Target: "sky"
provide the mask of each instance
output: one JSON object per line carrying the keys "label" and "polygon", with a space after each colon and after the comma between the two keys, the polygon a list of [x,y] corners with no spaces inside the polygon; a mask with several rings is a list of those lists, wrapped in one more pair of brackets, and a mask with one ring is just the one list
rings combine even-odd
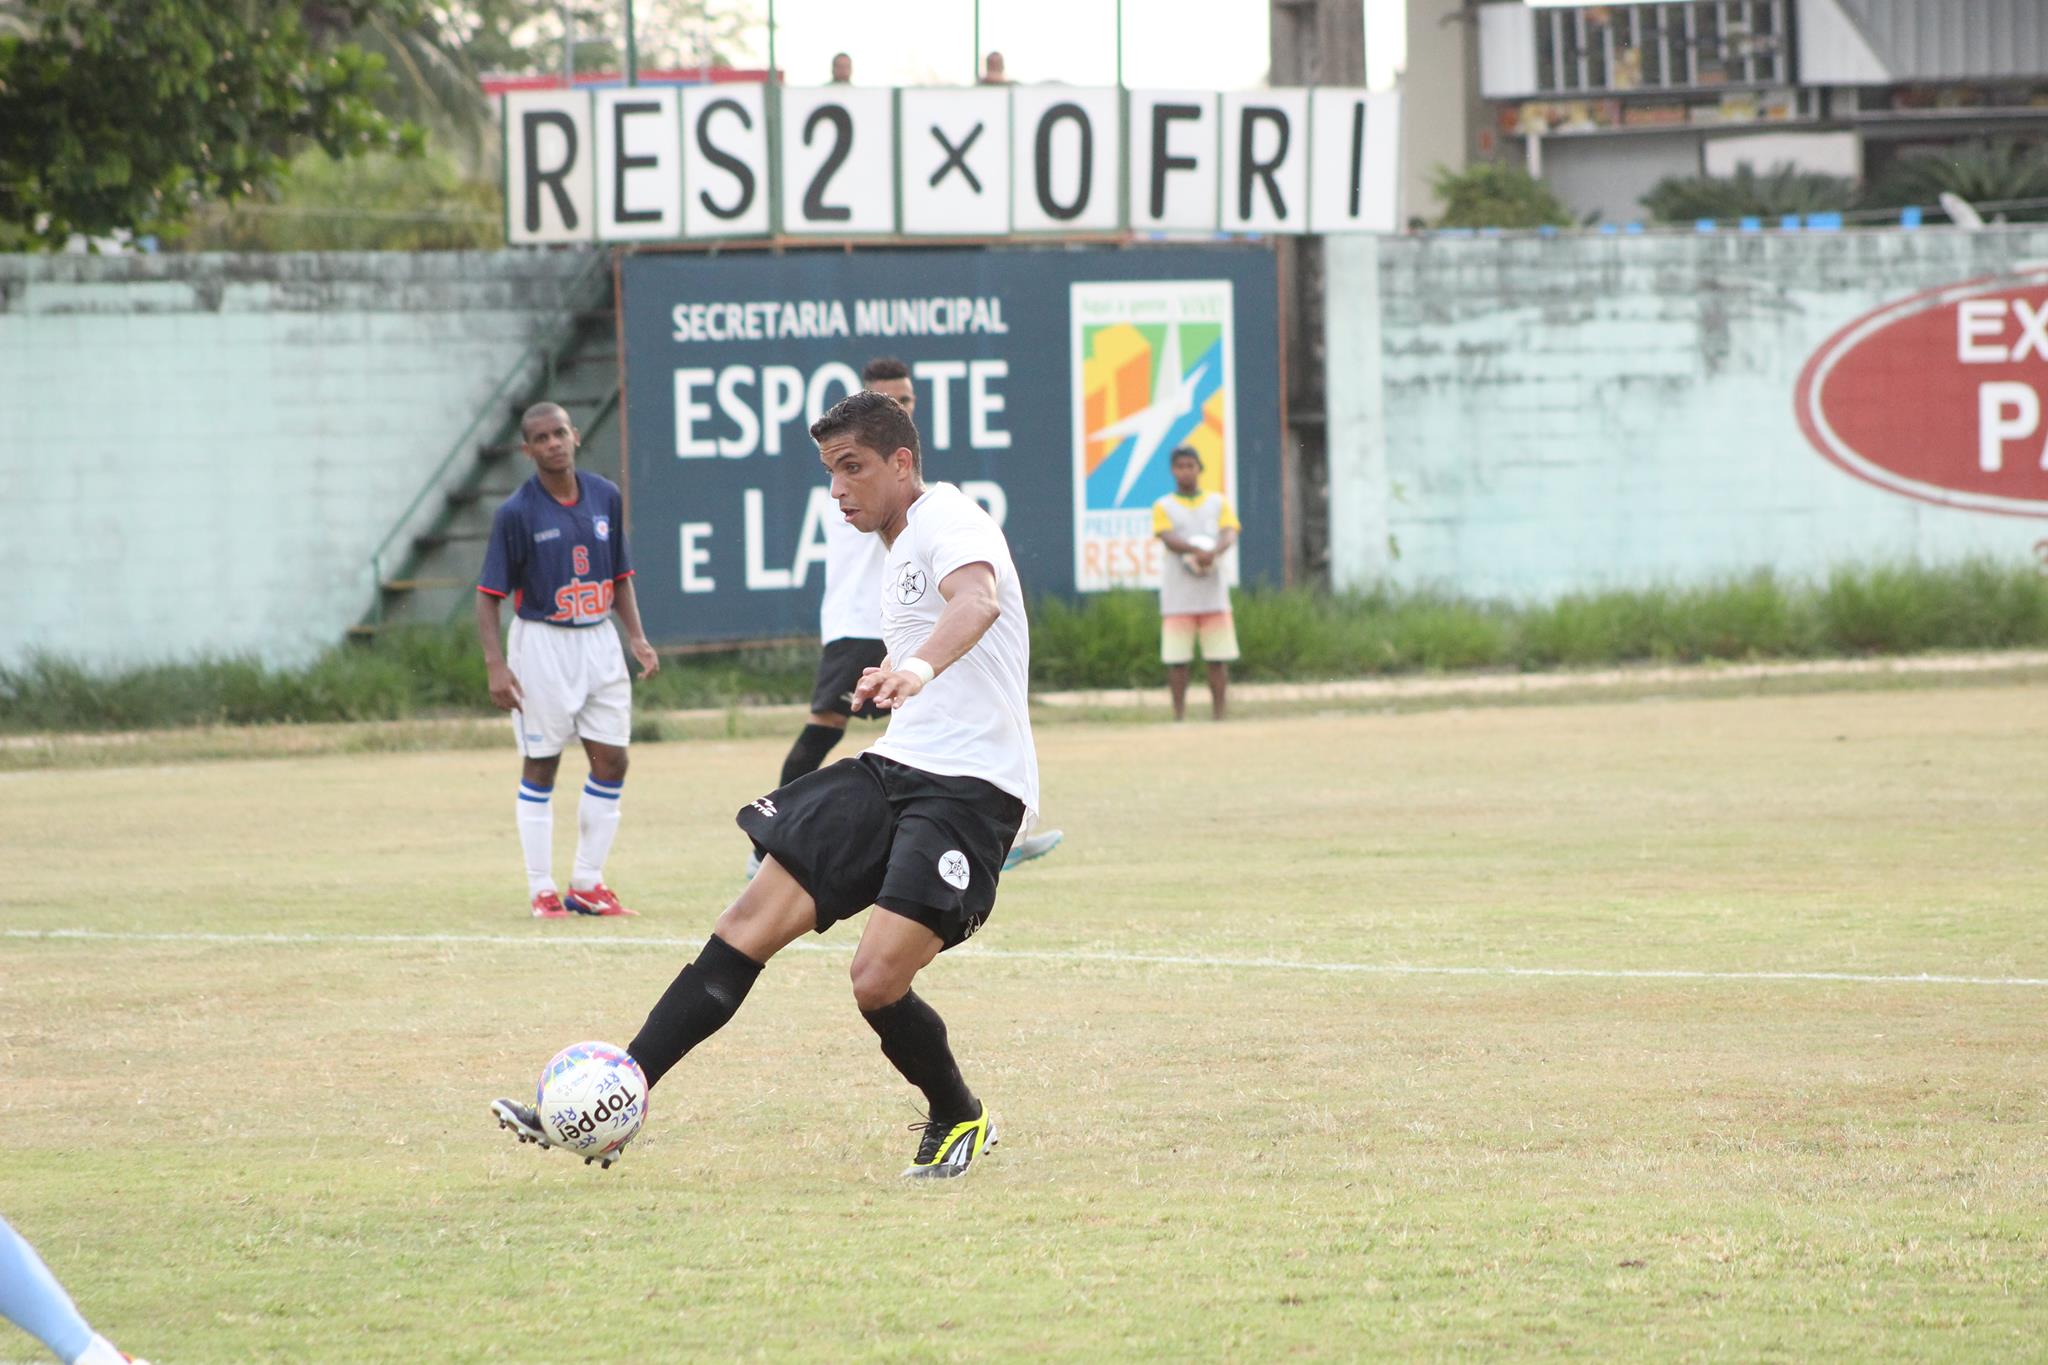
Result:
{"label": "sky", "polygon": [[[978,69],[973,0],[775,0],[777,62],[793,85],[824,84],[835,52],[845,51],[854,58],[856,84],[880,86],[969,83]],[[1269,0],[1124,0],[1123,84],[1136,88],[1247,89],[1264,85],[1269,61]],[[1011,80],[1026,83],[1052,80],[1080,86],[1112,86],[1117,76],[1115,0],[980,0],[980,51],[1003,51]],[[1369,84],[1387,87],[1404,54],[1403,0],[1365,0]],[[750,35],[754,48],[738,64],[766,66],[765,23]],[[765,18],[768,0],[750,0],[755,13]]]}

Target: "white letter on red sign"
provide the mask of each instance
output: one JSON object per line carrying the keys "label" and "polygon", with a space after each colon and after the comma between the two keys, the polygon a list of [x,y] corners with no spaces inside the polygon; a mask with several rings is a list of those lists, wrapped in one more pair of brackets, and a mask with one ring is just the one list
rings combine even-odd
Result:
{"label": "white letter on red sign", "polygon": [[2022,382],[2003,381],[1982,383],[1979,387],[1979,463],[1982,470],[1989,472],[2002,469],[2002,448],[2005,441],[2030,436],[2038,429],[2040,414],[2040,398],[2031,386]]}

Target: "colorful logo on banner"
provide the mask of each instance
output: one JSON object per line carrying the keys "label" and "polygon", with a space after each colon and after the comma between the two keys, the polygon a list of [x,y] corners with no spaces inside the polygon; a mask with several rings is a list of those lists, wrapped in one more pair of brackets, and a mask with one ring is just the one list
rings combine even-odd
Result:
{"label": "colorful logo on banner", "polygon": [[1161,548],[1152,530],[1152,506],[1173,490],[1171,451],[1191,445],[1203,459],[1202,487],[1237,496],[1237,450],[1232,285],[1229,280],[1077,283],[1070,287],[1074,395],[1075,580],[1079,591],[1158,584]]}

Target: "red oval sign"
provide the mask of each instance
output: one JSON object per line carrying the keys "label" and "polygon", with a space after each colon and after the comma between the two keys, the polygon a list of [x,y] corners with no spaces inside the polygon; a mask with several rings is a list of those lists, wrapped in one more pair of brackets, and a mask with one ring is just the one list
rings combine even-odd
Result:
{"label": "red oval sign", "polygon": [[2009,515],[2048,517],[2048,267],[1926,291],[1876,309],[1843,327],[1815,352],[1800,374],[1794,403],[1801,430],[1821,454],[1854,476],[1899,494],[1946,506]]}

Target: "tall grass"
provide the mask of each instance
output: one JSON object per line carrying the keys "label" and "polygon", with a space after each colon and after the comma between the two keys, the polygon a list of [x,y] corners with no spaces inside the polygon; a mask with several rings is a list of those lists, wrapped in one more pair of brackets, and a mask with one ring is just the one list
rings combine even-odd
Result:
{"label": "tall grass", "polygon": [[[2029,567],[1975,561],[1947,567],[1884,566],[1838,570],[1819,583],[1789,582],[1766,572],[1707,586],[1571,595],[1543,605],[1513,606],[1469,601],[1438,593],[1379,591],[1329,595],[1300,590],[1244,590],[1233,603],[1243,657],[1233,672],[1246,680],[1317,680],[1425,670],[1549,668],[1637,662],[1850,656],[1930,650],[2048,646],[2048,580]],[[183,725],[366,720],[488,711],[484,668],[469,627],[453,625],[391,632],[370,646],[338,646],[303,668],[279,670],[248,659],[209,659],[98,672],[46,656],[0,671],[0,732],[131,729]],[[1033,682],[1039,689],[1128,687],[1158,682],[1158,612],[1153,593],[1122,590],[1071,603],[1047,598],[1033,608]],[[656,678],[635,687],[641,708],[663,709],[802,702],[809,694],[815,653],[785,647],[670,658]]]}

